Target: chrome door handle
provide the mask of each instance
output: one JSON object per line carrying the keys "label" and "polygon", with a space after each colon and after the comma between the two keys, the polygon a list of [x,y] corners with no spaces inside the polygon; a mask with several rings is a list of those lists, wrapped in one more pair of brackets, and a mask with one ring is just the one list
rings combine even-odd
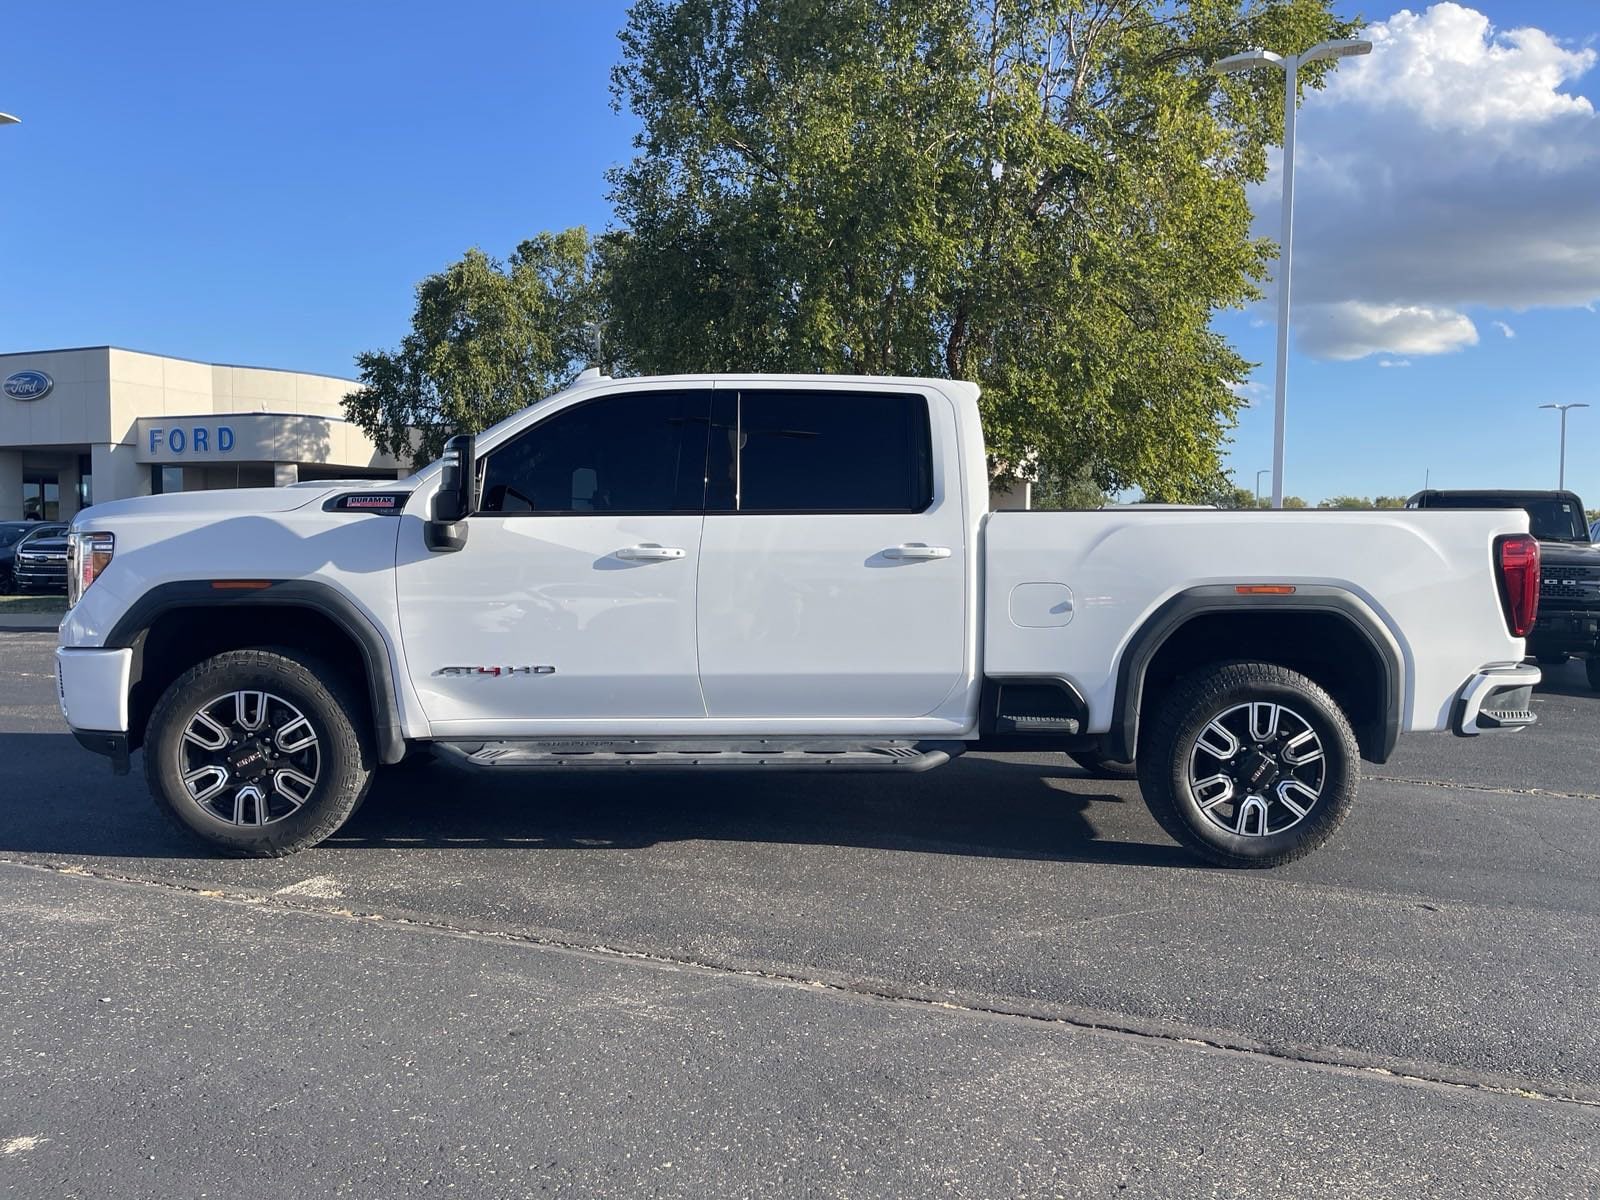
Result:
{"label": "chrome door handle", "polygon": [[682,548],[663,546],[655,544],[643,544],[614,551],[614,557],[624,560],[644,562],[683,559],[687,552]]}
{"label": "chrome door handle", "polygon": [[883,550],[884,557],[895,560],[910,561],[945,559],[952,556],[951,548],[940,546],[931,546],[919,544],[905,544]]}

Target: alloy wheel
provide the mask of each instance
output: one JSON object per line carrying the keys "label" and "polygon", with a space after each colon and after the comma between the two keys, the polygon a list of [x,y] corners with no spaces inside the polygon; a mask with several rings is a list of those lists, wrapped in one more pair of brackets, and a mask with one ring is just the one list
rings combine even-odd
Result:
{"label": "alloy wheel", "polygon": [[1327,762],[1321,738],[1307,719],[1290,707],[1271,702],[1248,702],[1225,709],[1201,729],[1189,753],[1187,782],[1194,801],[1206,819],[1228,833],[1250,838],[1281,834],[1304,820],[1319,802],[1327,777]]}
{"label": "alloy wheel", "polygon": [[273,692],[242,689],[222,695],[202,705],[188,721],[178,745],[178,772],[191,800],[217,820],[240,826],[265,826],[284,819],[300,809],[314,794],[321,771],[321,748],[317,731],[298,707]]}

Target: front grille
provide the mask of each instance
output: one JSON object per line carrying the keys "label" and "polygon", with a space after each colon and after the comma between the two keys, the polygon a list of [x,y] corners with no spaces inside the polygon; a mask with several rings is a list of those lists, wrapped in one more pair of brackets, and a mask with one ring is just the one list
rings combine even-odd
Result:
{"label": "front grille", "polygon": [[1545,568],[1541,582],[1541,595],[1543,599],[1578,601],[1590,599],[1600,601],[1600,567],[1551,565]]}

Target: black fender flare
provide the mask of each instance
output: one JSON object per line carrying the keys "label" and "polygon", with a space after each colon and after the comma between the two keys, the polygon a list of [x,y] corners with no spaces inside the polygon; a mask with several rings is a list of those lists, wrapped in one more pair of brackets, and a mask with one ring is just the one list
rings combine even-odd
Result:
{"label": "black fender flare", "polygon": [[235,581],[189,580],[168,582],[153,587],[132,604],[117,621],[103,643],[106,648],[134,648],[159,617],[171,611],[196,607],[284,607],[311,609],[328,619],[357,645],[365,670],[379,760],[383,764],[398,763],[407,751],[396,699],[395,681],[388,644],[371,619],[344,594],[328,584],[312,580],[250,580],[250,586],[215,587]]}
{"label": "black fender flare", "polygon": [[1241,594],[1233,584],[1190,588],[1174,595],[1152,613],[1130,639],[1119,661],[1112,722],[1107,739],[1109,755],[1120,760],[1133,760],[1137,746],[1146,672],[1158,652],[1182,627],[1198,617],[1219,613],[1274,612],[1310,613],[1334,617],[1368,642],[1384,675],[1383,705],[1377,743],[1371,746],[1370,760],[1381,763],[1391,757],[1400,733],[1405,697],[1405,659],[1399,644],[1368,603],[1347,589],[1323,585],[1297,585],[1293,594]]}

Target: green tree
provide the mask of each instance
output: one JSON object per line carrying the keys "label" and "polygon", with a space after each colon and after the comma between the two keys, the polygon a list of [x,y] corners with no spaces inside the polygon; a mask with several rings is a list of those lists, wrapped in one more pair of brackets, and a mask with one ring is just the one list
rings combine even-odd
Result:
{"label": "green tree", "polygon": [[1600,520],[1600,509],[1587,510],[1587,519],[1591,525]]}
{"label": "green tree", "polygon": [[1218,508],[1228,510],[1250,510],[1268,506],[1271,502],[1258,498],[1251,489],[1235,485],[1231,483],[1209,496],[1204,498],[1205,502],[1215,504]]}
{"label": "green tree", "polygon": [[1325,499],[1318,503],[1317,508],[1327,510],[1369,510],[1375,507],[1371,498],[1351,496],[1333,496]]}
{"label": "green tree", "polygon": [[345,414],[384,450],[411,464],[433,461],[450,435],[483,429],[566,384],[585,363],[584,325],[598,318],[599,291],[591,239],[582,227],[557,233],[543,233],[520,244],[503,263],[476,249],[418,284],[411,330],[394,351],[369,351],[357,357],[362,386],[344,398]]}
{"label": "green tree", "polygon": [[[613,91],[641,122],[635,160],[610,176],[621,233],[607,240],[609,330],[638,368],[842,371],[966,377],[980,381],[994,476],[1087,480],[1104,492],[1134,487],[1176,499],[1200,499],[1220,485],[1219,452],[1238,408],[1229,386],[1250,368],[1210,325],[1213,311],[1254,300],[1275,248],[1251,237],[1244,184],[1264,178],[1267,146],[1281,139],[1281,79],[1270,71],[1223,79],[1206,69],[1217,57],[1258,44],[1291,51],[1352,30],[1320,0],[635,0],[627,18]],[[1303,73],[1305,86],[1320,86],[1328,63]]]}

